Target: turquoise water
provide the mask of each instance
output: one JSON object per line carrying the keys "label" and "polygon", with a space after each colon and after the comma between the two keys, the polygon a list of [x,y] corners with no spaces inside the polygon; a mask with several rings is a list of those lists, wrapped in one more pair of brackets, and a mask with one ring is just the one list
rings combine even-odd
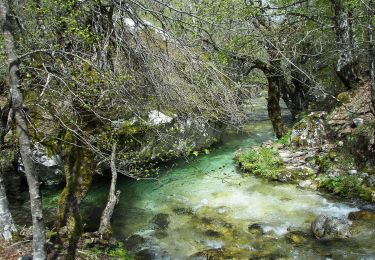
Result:
{"label": "turquoise water", "polygon": [[[230,138],[217,148],[211,150],[209,154],[203,154],[188,160],[181,160],[163,170],[158,180],[146,180],[140,181],[125,179],[119,179],[118,188],[121,192],[121,200],[115,211],[113,218],[114,235],[121,240],[136,234],[143,238],[129,250],[134,255],[142,253],[144,259],[248,259],[252,257],[256,259],[375,259],[374,232],[375,225],[362,223],[354,233],[353,238],[344,241],[320,242],[309,236],[310,224],[318,214],[322,214],[342,217],[353,211],[358,210],[353,204],[339,203],[316,192],[298,189],[294,185],[269,183],[253,176],[245,176],[238,172],[232,159],[235,151],[240,148],[245,149],[272,138],[272,129],[268,121],[254,123],[249,127],[250,131],[246,137]],[[84,204],[85,218],[90,220],[87,224],[87,229],[95,229],[109,189],[98,183],[92,189]],[[296,243],[287,238],[288,230],[297,230],[307,235],[303,243]],[[162,229],[155,224],[154,217],[161,212],[167,220]],[[248,225],[259,224],[263,230],[249,230]],[[134,243],[129,239],[128,244]]]}

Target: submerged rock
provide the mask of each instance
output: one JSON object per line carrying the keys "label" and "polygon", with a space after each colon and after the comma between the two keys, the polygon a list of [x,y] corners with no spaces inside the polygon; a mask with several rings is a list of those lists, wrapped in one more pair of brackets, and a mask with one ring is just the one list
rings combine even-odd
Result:
{"label": "submerged rock", "polygon": [[141,248],[141,246],[145,243],[145,239],[141,236],[137,234],[136,234],[127,238],[125,242],[125,248],[129,251],[135,251]]}
{"label": "submerged rock", "polygon": [[192,259],[223,259],[224,255],[224,250],[221,248],[217,248],[213,249],[209,249],[202,251],[196,253],[191,256]]}
{"label": "submerged rock", "polygon": [[210,230],[205,231],[204,234],[210,237],[217,237],[215,238],[221,237],[221,233],[217,231],[209,229]]}
{"label": "submerged rock", "polygon": [[156,230],[154,234],[155,237],[159,239],[163,239],[167,237],[168,237],[168,233],[166,231],[162,230]]}
{"label": "submerged rock", "polygon": [[256,255],[252,256],[249,257],[249,260],[270,260],[287,259],[286,257],[280,254],[276,253],[271,253],[261,252]]}
{"label": "submerged rock", "polygon": [[140,251],[135,254],[135,259],[140,260],[150,260],[155,259],[155,253],[153,252],[149,249],[144,249]]}
{"label": "submerged rock", "polygon": [[301,231],[291,231],[286,235],[286,239],[291,242],[297,245],[299,245],[305,243],[307,240],[307,234]]}
{"label": "submerged rock", "polygon": [[248,227],[249,232],[253,234],[257,234],[256,233],[260,234],[264,234],[264,231],[261,225],[262,224],[255,223],[254,224],[250,224]]}
{"label": "submerged rock", "polygon": [[193,215],[194,212],[193,211],[191,208],[177,208],[173,209],[173,212],[177,215]]}
{"label": "submerged rock", "polygon": [[164,213],[160,213],[156,215],[155,215],[152,221],[156,226],[157,229],[167,229],[169,225],[170,221],[169,219],[169,215]]}
{"label": "submerged rock", "polygon": [[340,239],[347,238],[351,236],[350,227],[350,223],[348,220],[329,216],[319,215],[314,221],[311,226],[312,233],[313,233],[316,238],[324,240],[336,239]]}
{"label": "submerged rock", "polygon": [[348,218],[351,220],[366,220],[375,221],[375,212],[366,210],[360,210],[362,211],[350,212]]}

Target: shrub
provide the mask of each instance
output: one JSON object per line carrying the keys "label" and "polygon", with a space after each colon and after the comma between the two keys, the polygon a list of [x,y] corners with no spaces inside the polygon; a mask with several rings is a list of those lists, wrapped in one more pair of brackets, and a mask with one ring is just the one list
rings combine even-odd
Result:
{"label": "shrub", "polygon": [[272,178],[276,176],[280,169],[283,164],[277,152],[269,148],[261,148],[258,150],[253,150],[241,153],[236,159],[242,170],[253,173],[253,174],[260,175],[264,177]]}
{"label": "shrub", "polygon": [[322,179],[320,183],[320,187],[328,190],[329,191],[344,197],[360,197],[367,200],[371,200],[371,189],[362,184],[358,178],[354,176],[345,175],[343,176],[339,176],[332,178],[326,177]]}

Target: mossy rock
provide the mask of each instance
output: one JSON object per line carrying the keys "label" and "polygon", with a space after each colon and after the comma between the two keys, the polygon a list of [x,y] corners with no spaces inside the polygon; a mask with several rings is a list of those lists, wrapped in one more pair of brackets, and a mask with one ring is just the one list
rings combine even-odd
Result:
{"label": "mossy rock", "polygon": [[164,230],[168,228],[170,222],[170,218],[168,214],[162,213],[158,213],[160,214],[155,215],[152,221],[156,226],[156,229],[159,229]]}
{"label": "mossy rock", "polygon": [[325,143],[326,135],[326,130],[324,120],[326,116],[326,112],[312,112],[306,116],[300,121],[296,123],[293,127],[291,131],[291,138],[290,136],[291,144],[295,147],[303,147],[307,146],[314,147],[319,147]]}
{"label": "mossy rock", "polygon": [[289,232],[286,236],[287,241],[288,241],[296,245],[300,245],[306,243],[307,239],[307,234],[303,233],[305,232],[297,231],[291,231],[293,232]]}
{"label": "mossy rock", "polygon": [[194,258],[199,258],[200,260],[203,256],[204,259],[208,259],[212,260],[217,259],[224,259],[225,253],[224,255],[224,250],[220,248],[214,249],[209,249],[199,252],[196,253],[191,256],[194,260]]}
{"label": "mossy rock", "polygon": [[371,221],[375,221],[375,212],[366,210],[360,210],[362,211],[350,212],[348,218],[351,220],[362,220]]}

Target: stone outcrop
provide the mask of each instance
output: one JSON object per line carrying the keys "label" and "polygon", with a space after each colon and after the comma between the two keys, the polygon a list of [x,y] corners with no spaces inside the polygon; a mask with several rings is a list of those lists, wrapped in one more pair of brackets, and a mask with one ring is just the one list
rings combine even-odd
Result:
{"label": "stone outcrop", "polygon": [[329,216],[319,215],[313,222],[311,226],[311,230],[314,235],[317,239],[327,240],[336,239],[342,239],[347,238],[351,236],[350,227],[351,224],[348,220]]}
{"label": "stone outcrop", "polygon": [[292,128],[290,140],[292,145],[296,147],[301,147],[301,146],[313,148],[317,148],[323,146],[327,141],[327,133],[325,125],[325,119],[328,113],[324,112],[312,112],[296,124]]}

